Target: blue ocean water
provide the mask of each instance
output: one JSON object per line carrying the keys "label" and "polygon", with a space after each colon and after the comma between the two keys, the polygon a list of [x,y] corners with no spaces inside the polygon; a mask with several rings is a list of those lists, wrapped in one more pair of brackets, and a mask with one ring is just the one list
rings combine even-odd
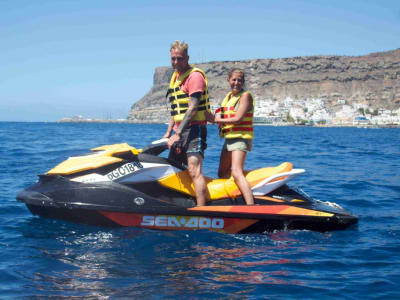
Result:
{"label": "blue ocean water", "polygon": [[[290,161],[298,168],[306,168],[306,174],[298,177],[292,183],[318,199],[335,202],[359,216],[359,224],[347,230],[324,233],[305,231],[281,231],[262,234],[236,235],[222,234],[205,231],[156,231],[133,228],[108,229],[40,218],[31,215],[23,204],[14,200],[17,191],[35,182],[38,174],[43,173],[69,156],[83,153],[99,145],[125,142],[140,148],[163,135],[167,125],[20,123],[0,123],[0,251],[0,298],[19,298],[136,299],[236,298],[257,299],[363,299],[400,299],[400,129],[285,127],[257,126],[253,150],[246,161],[246,168],[250,169]],[[215,126],[209,126],[209,132],[204,171],[208,176],[216,176],[221,143],[218,138]]]}

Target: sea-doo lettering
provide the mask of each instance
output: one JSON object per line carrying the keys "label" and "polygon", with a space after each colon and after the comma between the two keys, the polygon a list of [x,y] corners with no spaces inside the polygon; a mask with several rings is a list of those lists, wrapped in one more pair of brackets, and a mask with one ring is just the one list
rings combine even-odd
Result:
{"label": "sea-doo lettering", "polygon": [[168,220],[168,227],[180,227],[181,225],[177,219],[176,217],[169,217]]}
{"label": "sea-doo lettering", "polygon": [[193,217],[177,216],[143,216],[142,219],[141,226],[156,227],[184,228],[197,229],[220,229],[224,228],[224,219],[220,218]]}
{"label": "sea-doo lettering", "polygon": [[184,227],[191,228],[197,228],[198,226],[198,218],[190,218],[184,226]]}
{"label": "sea-doo lettering", "polygon": [[143,216],[142,221],[141,226],[154,226],[154,218],[155,220],[154,216]]}
{"label": "sea-doo lettering", "polygon": [[121,177],[123,177],[129,174],[131,174],[140,169],[143,169],[143,167],[141,163],[137,162],[131,162],[133,163],[128,163],[121,166],[107,174],[107,177],[111,180],[115,180]]}

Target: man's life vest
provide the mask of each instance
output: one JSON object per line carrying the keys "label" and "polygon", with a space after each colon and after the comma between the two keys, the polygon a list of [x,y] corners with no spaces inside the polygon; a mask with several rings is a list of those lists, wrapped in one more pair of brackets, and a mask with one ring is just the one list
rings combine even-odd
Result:
{"label": "man's life vest", "polygon": [[191,67],[188,71],[181,75],[177,79],[178,73],[175,71],[173,74],[170,81],[169,88],[167,94],[170,103],[171,109],[171,116],[173,116],[175,122],[181,122],[185,114],[188,109],[190,96],[180,88],[184,80],[193,72],[200,72],[205,80],[205,88],[201,96],[196,115],[190,120],[195,121],[205,121],[205,111],[210,111],[210,105],[208,91],[208,81],[206,76],[204,72],[199,68]]}
{"label": "man's life vest", "polygon": [[[250,94],[252,101],[252,106],[251,110],[246,112],[242,120],[235,124],[222,124],[220,131],[220,138],[224,137],[227,139],[239,138],[248,139],[253,139],[254,137],[253,119],[254,107],[254,97]],[[236,115],[236,106],[240,98],[245,91],[242,91],[236,95],[232,95],[232,91],[228,93],[222,102],[220,108],[221,118],[230,118]]]}

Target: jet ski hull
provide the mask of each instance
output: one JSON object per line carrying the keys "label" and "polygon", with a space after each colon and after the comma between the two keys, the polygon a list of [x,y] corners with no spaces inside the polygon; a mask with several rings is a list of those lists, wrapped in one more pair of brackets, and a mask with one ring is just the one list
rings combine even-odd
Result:
{"label": "jet ski hull", "polygon": [[[266,196],[255,197],[255,206],[247,206],[241,197],[234,199],[221,199],[203,207],[195,207],[195,200],[164,188],[155,183],[140,184],[141,190],[119,184],[114,182],[98,184],[89,184],[74,182],[61,176],[46,176],[42,176],[38,183],[18,193],[17,199],[25,203],[32,214],[47,218],[59,219],[84,224],[109,227],[130,226],[161,230],[210,230],[225,233],[258,233],[276,230],[291,230],[295,229],[321,231],[341,230],[357,223],[357,218],[341,208],[310,200],[303,195],[285,185],[281,188],[272,192]],[[158,191],[149,196],[148,190]]]}
{"label": "jet ski hull", "polygon": [[82,209],[74,209],[73,211],[63,208],[46,207],[33,205],[26,205],[32,214],[45,218],[62,220],[77,223],[105,227],[137,227],[160,230],[209,230],[224,233],[258,233],[269,232],[277,230],[309,230],[322,232],[345,229],[352,225],[357,223],[357,219],[353,216],[335,216],[329,219],[313,218],[290,217],[284,216],[280,217],[270,216],[256,217],[258,216],[234,217],[215,217],[205,213],[200,216],[184,215],[165,215],[125,213],[102,211],[90,211]]}
{"label": "jet ski hull", "polygon": [[107,145],[92,149],[91,153],[69,158],[43,175],[39,175],[39,182],[17,193],[17,200],[24,202],[33,214],[48,218],[58,219],[99,226],[133,226],[151,229],[166,230],[210,230],[228,233],[246,233],[293,229],[305,229],[321,231],[344,229],[356,223],[359,219],[336,204],[315,200],[302,193],[287,186],[286,182],[299,174],[304,173],[304,169],[293,169],[291,163],[286,162],[276,167],[267,167],[249,171],[245,175],[253,191],[255,205],[247,206],[233,178],[225,179],[206,178],[208,192],[210,200],[206,206],[196,207],[195,194],[193,184],[185,166],[181,164],[159,156],[166,147],[165,141],[161,143],[156,142],[141,151],[126,144]]}

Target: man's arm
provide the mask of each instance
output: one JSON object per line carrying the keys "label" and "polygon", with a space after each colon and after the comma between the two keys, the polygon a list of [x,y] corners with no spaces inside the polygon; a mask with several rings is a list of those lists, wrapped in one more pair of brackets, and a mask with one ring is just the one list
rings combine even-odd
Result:
{"label": "man's arm", "polygon": [[180,135],[183,130],[188,126],[190,121],[196,115],[198,108],[200,102],[201,92],[196,92],[198,93],[193,93],[190,97],[188,107],[188,109],[185,114],[176,132]]}
{"label": "man's arm", "polygon": [[168,144],[169,149],[172,145],[172,144],[180,140],[180,136],[182,132],[189,124],[192,118],[196,115],[200,101],[201,96],[202,92],[198,92],[191,94],[188,105],[188,109],[185,113],[184,117],[175,133],[175,134],[169,139]]}
{"label": "man's arm", "polygon": [[166,132],[162,138],[169,138],[171,135],[174,123],[174,120],[172,116],[171,115],[169,122],[168,127]]}

